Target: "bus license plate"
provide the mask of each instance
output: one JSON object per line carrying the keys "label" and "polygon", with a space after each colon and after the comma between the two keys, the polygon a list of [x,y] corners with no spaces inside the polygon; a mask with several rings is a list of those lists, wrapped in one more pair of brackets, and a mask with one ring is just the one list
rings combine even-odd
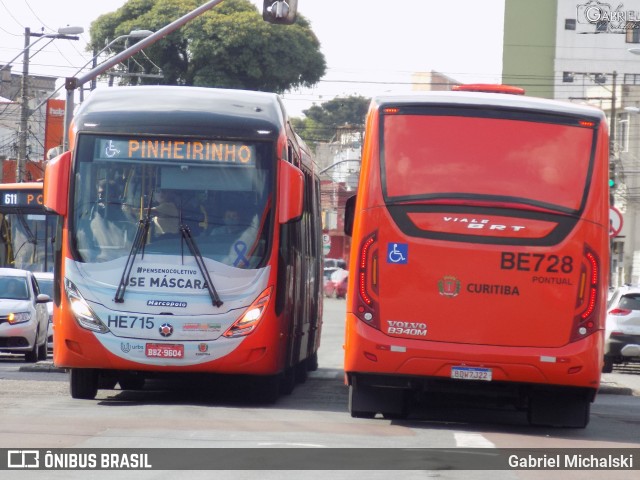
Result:
{"label": "bus license plate", "polygon": [[456,366],[455,366],[451,370],[451,378],[467,380],[471,380],[492,381],[492,370],[488,368]]}
{"label": "bus license plate", "polygon": [[147,357],[162,358],[174,358],[179,359],[184,358],[184,345],[176,344],[146,344],[145,352]]}

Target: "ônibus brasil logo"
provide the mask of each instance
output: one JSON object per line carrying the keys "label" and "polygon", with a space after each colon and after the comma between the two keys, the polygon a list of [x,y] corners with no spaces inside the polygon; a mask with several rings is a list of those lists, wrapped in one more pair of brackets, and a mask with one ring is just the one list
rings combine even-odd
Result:
{"label": "\u00f4nibus brasil logo", "polygon": [[448,297],[455,297],[459,294],[461,287],[461,283],[456,277],[452,276],[445,276],[438,281],[438,287],[440,295]]}

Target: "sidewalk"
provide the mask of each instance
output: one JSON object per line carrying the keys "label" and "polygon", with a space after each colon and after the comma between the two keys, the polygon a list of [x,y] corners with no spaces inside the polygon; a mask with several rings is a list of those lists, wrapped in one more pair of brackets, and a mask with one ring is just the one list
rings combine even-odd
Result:
{"label": "sidewalk", "polygon": [[[640,396],[640,364],[627,367],[616,367],[613,373],[607,374],[602,374],[599,394],[611,394]],[[31,364],[22,365],[19,369],[22,372],[41,372],[64,373],[65,369],[54,367],[52,359]],[[318,378],[331,380],[335,378],[335,375],[318,375]]]}

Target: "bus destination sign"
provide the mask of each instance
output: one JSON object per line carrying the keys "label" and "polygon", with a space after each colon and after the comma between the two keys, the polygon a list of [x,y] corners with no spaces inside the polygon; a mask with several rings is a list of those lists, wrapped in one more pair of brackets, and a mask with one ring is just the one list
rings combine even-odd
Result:
{"label": "bus destination sign", "polygon": [[0,208],[36,208],[42,211],[43,207],[43,195],[42,190],[32,189],[33,190],[25,189],[15,189],[11,190],[2,190],[0,193]]}
{"label": "bus destination sign", "polygon": [[102,159],[121,160],[163,160],[183,162],[190,161],[239,166],[251,166],[256,164],[256,158],[255,146],[240,142],[233,142],[183,139],[179,140],[139,138],[126,139],[128,140],[100,139],[98,143],[98,151],[96,157]]}

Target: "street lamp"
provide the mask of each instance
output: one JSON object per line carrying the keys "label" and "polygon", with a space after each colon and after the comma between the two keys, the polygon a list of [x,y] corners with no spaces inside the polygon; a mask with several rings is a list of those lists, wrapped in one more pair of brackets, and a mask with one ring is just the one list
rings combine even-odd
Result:
{"label": "street lamp", "polygon": [[[32,33],[30,29],[26,26],[24,36],[25,38],[23,51],[17,56],[5,65],[0,70],[7,68],[21,55],[23,55],[23,68],[21,84],[21,102],[18,153],[16,164],[16,182],[22,182],[22,175],[23,165],[26,160],[29,109],[28,106],[28,81],[29,69],[30,49],[43,39],[47,38],[52,40],[57,39],[79,40],[79,37],[74,35],[84,32],[83,27],[70,26],[58,28],[58,32],[54,34]],[[30,42],[31,36],[38,37],[35,41]]]}

